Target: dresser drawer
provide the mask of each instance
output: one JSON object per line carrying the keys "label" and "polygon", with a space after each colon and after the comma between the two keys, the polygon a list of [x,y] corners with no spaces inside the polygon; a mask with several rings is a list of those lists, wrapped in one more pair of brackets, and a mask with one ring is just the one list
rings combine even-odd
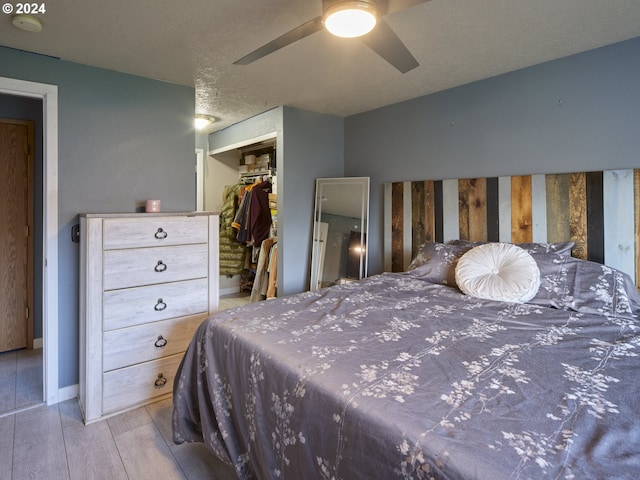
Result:
{"label": "dresser drawer", "polygon": [[172,393],[174,378],[182,358],[182,353],[160,359],[108,372],[103,374],[103,401],[102,408],[103,414],[109,413],[145,402],[159,396]]}
{"label": "dresser drawer", "polygon": [[103,220],[103,246],[105,250],[129,248],[163,246],[184,244],[203,243],[208,242],[208,216],[144,216],[139,217],[121,218],[107,218]]}
{"label": "dresser drawer", "polygon": [[103,370],[108,371],[180,353],[185,351],[198,326],[206,318],[207,314],[193,316],[167,320],[106,332],[103,337]]}
{"label": "dresser drawer", "polygon": [[123,289],[106,291],[103,296],[103,329],[107,331],[152,322],[207,312],[209,304],[208,300],[209,282],[207,278],[201,278],[195,280],[191,280]]}
{"label": "dresser drawer", "polygon": [[207,277],[208,273],[208,244],[203,244],[188,245],[104,251],[103,282],[104,290],[133,287]]}

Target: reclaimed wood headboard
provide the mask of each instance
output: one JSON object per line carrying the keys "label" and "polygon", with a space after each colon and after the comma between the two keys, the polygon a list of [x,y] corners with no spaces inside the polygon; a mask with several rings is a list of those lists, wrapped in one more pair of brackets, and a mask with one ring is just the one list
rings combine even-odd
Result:
{"label": "reclaimed wood headboard", "polygon": [[556,174],[399,182],[385,183],[385,271],[404,271],[420,245],[427,241],[446,242],[457,238],[475,241],[528,242],[558,242],[572,240],[576,243],[572,253],[575,257],[603,263],[626,272],[638,283],[640,279],[640,232],[639,227],[640,201],[640,169],[619,170]]}

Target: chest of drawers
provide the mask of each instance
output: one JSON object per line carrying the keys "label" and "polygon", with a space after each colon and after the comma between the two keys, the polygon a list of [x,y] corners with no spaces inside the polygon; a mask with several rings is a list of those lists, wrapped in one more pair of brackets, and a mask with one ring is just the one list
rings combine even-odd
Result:
{"label": "chest of drawers", "polygon": [[80,216],[80,360],[79,403],[86,423],[171,395],[174,377],[184,352],[198,325],[218,308],[218,215],[213,213],[188,213],[136,214],[84,214]]}

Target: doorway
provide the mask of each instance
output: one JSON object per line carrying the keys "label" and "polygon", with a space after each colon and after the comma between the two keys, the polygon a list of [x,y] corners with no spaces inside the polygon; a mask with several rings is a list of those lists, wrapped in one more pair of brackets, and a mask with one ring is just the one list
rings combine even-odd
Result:
{"label": "doorway", "polygon": [[[0,299],[0,330],[4,333],[0,338],[0,413],[19,411],[43,403],[43,374],[41,309],[36,313],[34,306],[34,276],[41,278],[41,273],[34,275],[34,237],[36,233],[34,226],[34,157],[38,155],[41,166],[41,101],[34,99],[23,99],[2,95],[3,103],[0,109],[1,114],[11,113],[20,117],[33,118],[40,125],[37,154],[35,144],[34,121],[11,118],[0,118],[0,223],[3,227],[0,231],[0,291],[4,292]],[[34,348],[34,330],[37,330],[38,340]]]}
{"label": "doorway", "polygon": [[39,99],[41,103],[42,119],[42,160],[41,171],[42,177],[41,188],[35,195],[39,200],[34,206],[36,213],[39,208],[42,213],[41,219],[33,228],[40,231],[38,237],[42,242],[41,253],[34,263],[40,262],[40,271],[42,279],[38,286],[41,287],[41,300],[33,307],[42,309],[42,387],[41,399],[50,405],[59,402],[58,367],[58,241],[57,237],[58,233],[58,86],[0,77],[0,93],[21,98]]}

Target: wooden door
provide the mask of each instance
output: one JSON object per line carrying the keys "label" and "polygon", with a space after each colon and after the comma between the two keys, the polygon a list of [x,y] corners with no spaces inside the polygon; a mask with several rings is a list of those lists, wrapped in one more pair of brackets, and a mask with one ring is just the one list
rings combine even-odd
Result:
{"label": "wooden door", "polygon": [[19,120],[0,119],[0,333],[0,352],[33,346],[32,319],[28,317],[33,310],[33,242],[32,238],[33,218],[33,123]]}

